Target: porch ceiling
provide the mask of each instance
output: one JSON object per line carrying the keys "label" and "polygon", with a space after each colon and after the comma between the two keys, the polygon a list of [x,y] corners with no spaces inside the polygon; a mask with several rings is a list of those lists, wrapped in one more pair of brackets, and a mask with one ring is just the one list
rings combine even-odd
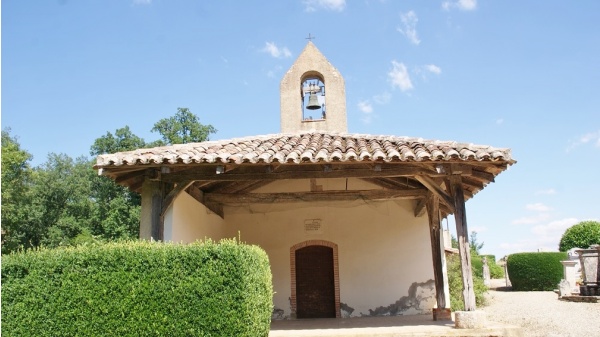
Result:
{"label": "porch ceiling", "polygon": [[[450,194],[447,179],[450,175],[461,175],[465,199],[470,199],[516,161],[511,158],[510,150],[478,145],[400,137],[315,133],[282,134],[218,141],[184,144],[103,155],[98,156],[95,167],[99,173],[134,191],[140,192],[143,182],[147,179],[164,182],[173,188],[171,197],[184,190],[212,209],[221,210],[223,204],[235,202],[258,202],[330,200],[346,200],[357,198],[374,200],[396,198],[424,199],[428,193],[435,193],[443,199]],[[284,193],[278,194],[254,193],[256,189],[277,180],[302,179],[320,179],[325,178],[360,178],[380,188],[364,191],[325,191],[313,190],[303,193]],[[415,216],[423,212],[425,202],[416,202]],[[454,212],[448,202],[442,205],[442,212],[446,215]]]}

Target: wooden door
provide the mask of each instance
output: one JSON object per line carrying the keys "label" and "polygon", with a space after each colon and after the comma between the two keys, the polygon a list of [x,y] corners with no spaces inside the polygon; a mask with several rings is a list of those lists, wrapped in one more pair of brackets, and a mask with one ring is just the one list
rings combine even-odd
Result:
{"label": "wooden door", "polygon": [[297,305],[296,312],[297,318],[335,318],[335,289],[334,270],[333,249],[325,246],[312,245],[296,250],[295,255],[296,267],[296,295]]}

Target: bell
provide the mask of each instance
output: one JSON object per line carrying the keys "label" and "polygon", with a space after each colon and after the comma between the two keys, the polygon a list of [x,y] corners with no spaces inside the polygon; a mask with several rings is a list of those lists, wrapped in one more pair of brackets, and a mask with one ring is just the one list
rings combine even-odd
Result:
{"label": "bell", "polygon": [[319,104],[317,96],[311,92],[309,98],[308,104],[306,108],[310,110],[314,110],[322,108],[321,107],[321,105]]}

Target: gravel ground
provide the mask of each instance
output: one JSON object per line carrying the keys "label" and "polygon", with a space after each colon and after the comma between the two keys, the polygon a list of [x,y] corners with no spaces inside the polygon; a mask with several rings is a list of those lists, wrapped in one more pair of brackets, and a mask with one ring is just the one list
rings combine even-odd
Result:
{"label": "gravel ground", "polygon": [[[523,327],[524,337],[566,337],[575,336],[596,337],[600,336],[600,303],[583,303],[560,301],[556,293],[550,291],[538,292],[513,292],[504,287],[497,290],[490,290],[488,294],[488,305],[480,309],[487,313],[488,320],[519,326]],[[504,285],[504,280],[493,280],[492,287]]]}

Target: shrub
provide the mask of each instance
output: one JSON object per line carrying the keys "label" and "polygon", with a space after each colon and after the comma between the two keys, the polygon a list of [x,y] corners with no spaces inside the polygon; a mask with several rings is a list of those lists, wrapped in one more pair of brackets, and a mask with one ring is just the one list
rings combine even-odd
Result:
{"label": "shrub", "polygon": [[[453,254],[447,257],[447,269],[449,281],[450,299],[450,306],[453,311],[457,311],[464,310],[462,275],[461,274],[460,258],[458,254]],[[476,273],[472,257],[472,266],[474,290],[477,307],[485,305],[485,294],[487,291],[487,287],[483,284],[482,272],[478,274]]]}
{"label": "shrub", "polygon": [[519,253],[509,255],[507,261],[507,269],[510,281],[514,291],[550,291],[555,289],[563,276],[563,268],[560,261],[568,259],[566,252],[542,252],[540,253]]}
{"label": "shrub", "polygon": [[259,247],[241,244],[233,240],[226,240],[219,243],[207,242],[184,245],[142,242],[113,243],[54,249],[42,249],[3,256],[1,268],[2,286],[2,334],[6,336],[22,336],[34,334],[41,336],[268,336],[272,306],[272,285],[268,257]]}
{"label": "shrub", "polygon": [[500,266],[496,263],[496,260],[495,255],[482,255],[481,258],[485,257],[487,258],[488,264],[490,271],[490,277],[493,279],[499,279],[504,278],[504,268]]}
{"label": "shrub", "polygon": [[566,230],[561,238],[559,245],[559,251],[565,252],[572,248],[587,248],[594,244],[600,244],[600,222],[592,221],[582,221]]}

